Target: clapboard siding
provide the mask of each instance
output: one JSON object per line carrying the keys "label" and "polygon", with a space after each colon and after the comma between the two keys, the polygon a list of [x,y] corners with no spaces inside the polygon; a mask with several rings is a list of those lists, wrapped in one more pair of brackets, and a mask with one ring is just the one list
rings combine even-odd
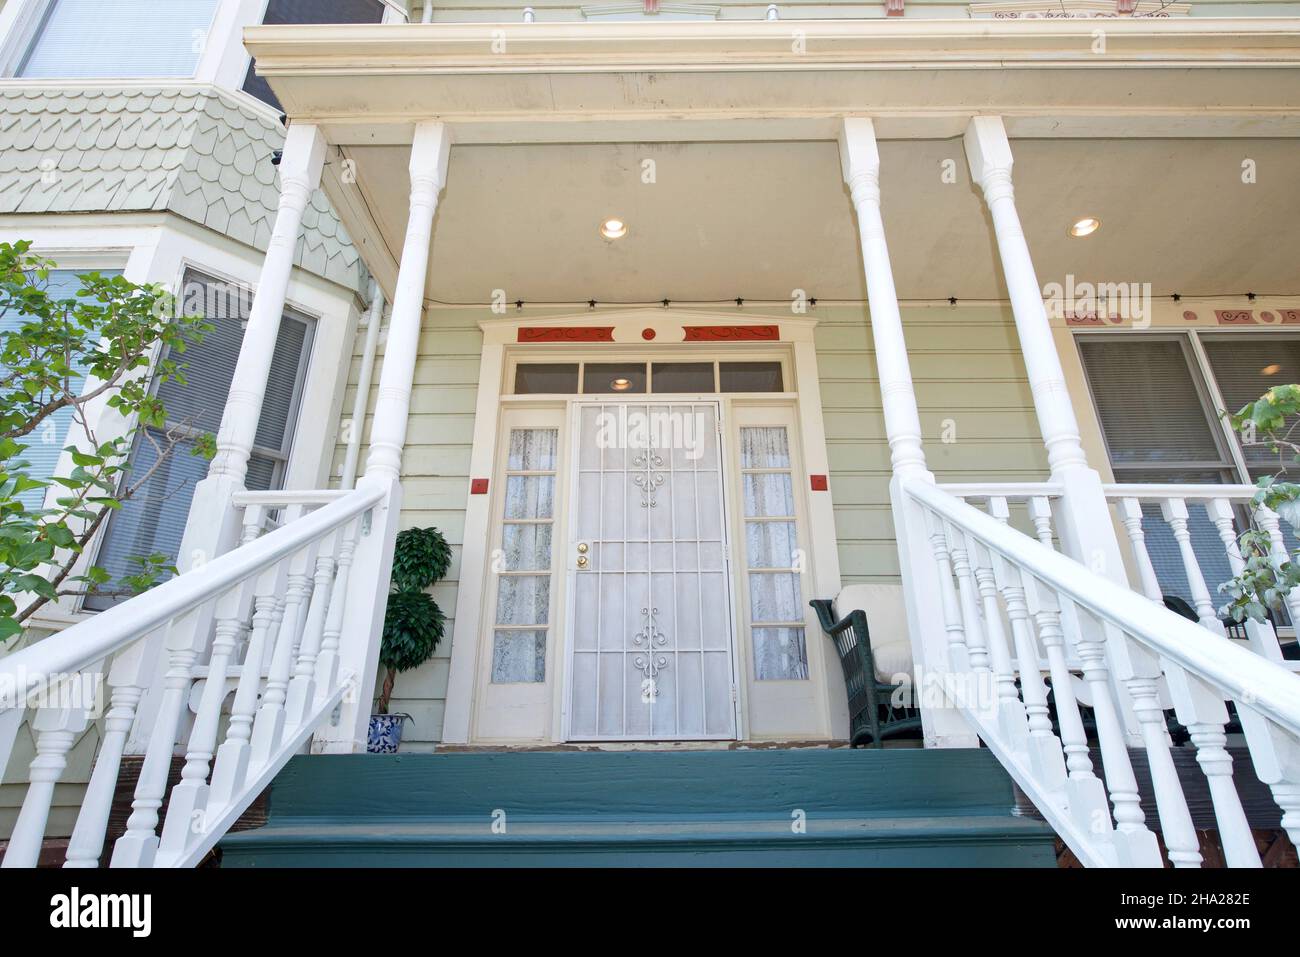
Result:
{"label": "clapboard siding", "polygon": [[[401,527],[439,527],[452,547],[452,564],[446,578],[431,591],[447,618],[445,636],[431,661],[398,677],[391,709],[412,715],[404,730],[404,747],[415,751],[440,741],[461,563],[482,336],[475,322],[482,312],[431,310],[426,315],[416,363],[407,438],[402,467],[403,504]],[[363,457],[373,424],[373,411],[384,360],[381,345],[362,431]],[[344,402],[345,415],[351,415],[360,368],[362,343],[359,339],[351,364]],[[340,444],[335,451],[335,475],[343,460],[345,450]]]}
{"label": "clapboard siding", "polygon": [[[902,316],[928,463],[940,482],[1041,480],[1047,476],[1046,461],[1012,317],[1004,307],[903,307]],[[815,337],[842,579],[847,582],[898,581],[899,572],[888,490],[890,471],[878,376],[866,310],[858,307],[819,307]]]}

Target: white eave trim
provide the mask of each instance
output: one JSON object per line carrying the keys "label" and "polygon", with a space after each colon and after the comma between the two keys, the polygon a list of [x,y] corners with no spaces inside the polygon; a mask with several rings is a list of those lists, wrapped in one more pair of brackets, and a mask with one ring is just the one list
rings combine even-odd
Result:
{"label": "white eave trim", "polygon": [[[484,24],[460,23],[246,27],[244,41],[257,60],[259,73],[267,76],[348,74],[680,71],[737,71],[854,69],[1115,67],[1120,66],[1300,66],[1300,18],[1120,18],[1116,19],[974,20],[930,19],[508,23]],[[1092,52],[1096,31],[1105,31],[1106,51],[1102,55]]]}

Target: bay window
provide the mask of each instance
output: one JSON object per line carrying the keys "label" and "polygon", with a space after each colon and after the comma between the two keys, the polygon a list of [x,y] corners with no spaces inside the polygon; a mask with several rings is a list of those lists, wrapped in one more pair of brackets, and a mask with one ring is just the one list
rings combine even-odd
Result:
{"label": "bay window", "polygon": [[34,38],[18,65],[17,75],[26,78],[97,78],[192,77],[207,41],[218,0],[48,0]]}

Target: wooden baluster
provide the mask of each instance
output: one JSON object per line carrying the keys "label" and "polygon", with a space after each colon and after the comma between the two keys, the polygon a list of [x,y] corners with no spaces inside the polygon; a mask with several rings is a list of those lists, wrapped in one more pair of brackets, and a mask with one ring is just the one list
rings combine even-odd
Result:
{"label": "wooden baluster", "polygon": [[[265,692],[254,723],[251,742],[251,761],[254,766],[260,766],[270,760],[281,743],[286,721],[285,709],[286,693],[294,665],[293,654],[305,613],[312,578],[306,572],[313,566],[316,550],[314,545],[294,554],[289,564],[283,625],[279,629],[270,668]],[[289,520],[293,521],[298,515],[292,513]]]}
{"label": "wooden baluster", "polygon": [[932,512],[925,512],[930,532],[930,540],[938,571],[941,592],[940,599],[948,642],[949,659],[951,667],[960,674],[970,670],[970,653],[966,640],[960,604],[956,592],[947,538],[942,529],[942,520]]}
{"label": "wooden baluster", "polygon": [[70,840],[64,866],[68,868],[95,868],[99,866],[125,745],[146,685],[155,675],[160,634],[154,632],[146,635],[115,656],[109,671],[110,702],[104,720],[103,736]]}
{"label": "wooden baluster", "polygon": [[[329,695],[335,690],[338,681],[339,651],[345,606],[353,558],[361,526],[359,519],[348,525],[343,535],[337,558],[337,570],[330,595],[323,633],[320,655],[316,662],[315,689],[317,698]],[[352,676],[355,681],[370,680],[368,676]],[[357,693],[368,693],[369,688],[364,691],[358,687]],[[370,640],[366,635],[360,640]]]}
{"label": "wooden baluster", "polygon": [[[1281,531],[1279,515],[1266,507],[1260,506],[1255,511],[1255,521],[1269,536],[1271,547],[1271,554],[1274,566],[1279,568],[1285,563],[1291,560]],[[1284,597],[1292,622],[1300,626],[1300,588],[1293,588]]]}
{"label": "wooden baluster", "polygon": [[[1214,499],[1205,503],[1206,514],[1216,528],[1225,549],[1233,576],[1243,573],[1245,565],[1238,543],[1234,508],[1227,499]],[[1271,622],[1259,622],[1248,618],[1244,624],[1249,646],[1259,655],[1275,662],[1284,661],[1276,633]]]}
{"label": "wooden baluster", "polygon": [[163,692],[138,779],[126,832],[115,842],[110,867],[152,867],[156,858],[159,842],[157,831],[159,813],[166,790],[173,752],[181,719],[188,700],[192,682],[192,670],[199,653],[190,643],[197,630],[194,624],[198,608],[170,623],[167,640],[168,669],[165,676]]}
{"label": "wooden baluster", "polygon": [[1143,511],[1141,502],[1137,498],[1127,497],[1119,501],[1119,515],[1128,535],[1132,557],[1137,571],[1143,594],[1154,601],[1163,604],[1163,594],[1146,545],[1143,525]]}
{"label": "wooden baluster", "polygon": [[1028,509],[1031,521],[1034,526],[1036,535],[1040,543],[1051,549],[1055,548],[1053,535],[1052,520],[1052,513],[1050,501],[1046,496],[1032,496],[1028,501]]}
{"label": "wooden baluster", "polygon": [[1252,759],[1256,774],[1261,782],[1269,786],[1275,801],[1283,812],[1281,824],[1295,848],[1300,848],[1300,738],[1261,716],[1248,702],[1237,700],[1235,704]]}
{"label": "wooden baluster", "polygon": [[1164,708],[1160,700],[1160,662],[1157,655],[1110,622],[1103,622],[1108,652],[1115,669],[1115,675],[1132,698],[1132,709],[1137,719],[1151,777],[1153,795],[1156,802],[1161,831],[1170,861],[1176,867],[1199,867],[1202,861],[1196,832],[1172,755]]}
{"label": "wooden baluster", "polygon": [[1226,861],[1229,867],[1261,867],[1261,861],[1233,780],[1231,757],[1226,750],[1225,726],[1228,720],[1228,713],[1221,693],[1184,669],[1166,659],[1163,664],[1166,681],[1178,719],[1188,730],[1196,750],[1197,761],[1207,778]]}
{"label": "wooden baluster", "polygon": [[26,714],[26,708],[16,704],[22,699],[16,682],[9,676],[0,676],[0,776],[8,766],[11,755]]}
{"label": "wooden baluster", "polygon": [[1065,640],[1056,594],[1050,587],[1032,578],[1026,582],[1036,593],[1036,611],[1034,616],[1041,642],[1047,654],[1053,696],[1069,778],[1095,778],[1084,728],[1071,683],[1071,677],[1065,654]]}
{"label": "wooden baluster", "polygon": [[998,697],[1002,703],[1014,703],[1016,711],[1020,711],[1022,723],[1023,716],[1008,649],[1008,642],[993,569],[993,559],[989,550],[981,543],[967,535],[967,551],[975,560],[974,575],[984,614],[985,635],[991,668],[995,679]]}
{"label": "wooden baluster", "polygon": [[285,590],[288,563],[281,561],[258,577],[253,602],[253,626],[240,673],[226,737],[217,750],[209,799],[209,808],[224,808],[237,798],[246,778],[249,767],[251,730],[260,690],[262,671],[268,648],[275,641],[274,626],[279,597]]}
{"label": "wooden baluster", "polygon": [[1138,787],[1129,756],[1126,737],[1113,698],[1101,624],[1075,605],[1073,618],[1078,624],[1072,636],[1082,666],[1084,679],[1088,686],[1102,759],[1106,786],[1110,796],[1119,839],[1120,863],[1125,866],[1162,866],[1158,845],[1154,834],[1146,827]]}
{"label": "wooden baluster", "polygon": [[287,726],[296,728],[306,721],[315,697],[316,679],[315,675],[334,575],[334,555],[339,546],[339,538],[343,533],[339,532],[327,539],[316,558],[311,595],[293,675],[287,691],[285,710]]}
{"label": "wooden baluster", "polygon": [[[995,580],[1000,588],[1010,624],[1019,673],[1020,687],[1031,737],[1049,738],[1055,741],[1052,731],[1045,684],[1038,664],[1039,660],[1038,651],[1033,638],[1025,592],[1019,571],[1015,564],[994,555]],[[1005,498],[991,502],[991,513],[1002,525],[1009,525],[1009,507]],[[1063,763],[1060,771],[1064,774]]]}
{"label": "wooden baluster", "polygon": [[251,582],[231,589],[218,600],[214,618],[214,635],[208,668],[195,719],[188,738],[181,780],[172,789],[159,843],[158,858],[170,860],[182,856],[204,830],[210,792],[208,778],[217,743],[222,708],[227,696],[227,676],[230,663],[241,637],[244,622],[252,600]]}
{"label": "wooden baluster", "polygon": [[1162,516],[1171,529],[1179,549],[1192,597],[1201,624],[1209,630],[1221,635],[1226,634],[1223,624],[1218,618],[1213,601],[1205,581],[1192,545],[1188,523],[1189,515],[1185,501],[1180,498],[1169,498],[1161,502]]}
{"label": "wooden baluster", "polygon": [[946,521],[944,525],[953,571],[956,577],[966,644],[969,651],[972,670],[990,671],[989,656],[980,618],[977,590],[964,536],[961,532]]}
{"label": "wooden baluster", "polygon": [[68,753],[88,724],[87,708],[81,707],[59,708],[41,707],[36,710],[32,720],[32,728],[36,734],[36,754],[29,766],[27,790],[1,866],[6,867],[35,867],[38,862],[56,786],[66,767]]}

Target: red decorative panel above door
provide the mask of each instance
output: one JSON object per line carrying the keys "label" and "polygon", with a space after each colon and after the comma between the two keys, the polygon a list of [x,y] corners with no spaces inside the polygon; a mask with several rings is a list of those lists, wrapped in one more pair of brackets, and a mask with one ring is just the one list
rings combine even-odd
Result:
{"label": "red decorative panel above door", "polygon": [[775,325],[739,325],[735,326],[684,326],[684,341],[776,341],[780,339],[779,327]]}
{"label": "red decorative panel above door", "polygon": [[613,327],[519,327],[516,340],[521,343],[589,342],[613,342]]}

